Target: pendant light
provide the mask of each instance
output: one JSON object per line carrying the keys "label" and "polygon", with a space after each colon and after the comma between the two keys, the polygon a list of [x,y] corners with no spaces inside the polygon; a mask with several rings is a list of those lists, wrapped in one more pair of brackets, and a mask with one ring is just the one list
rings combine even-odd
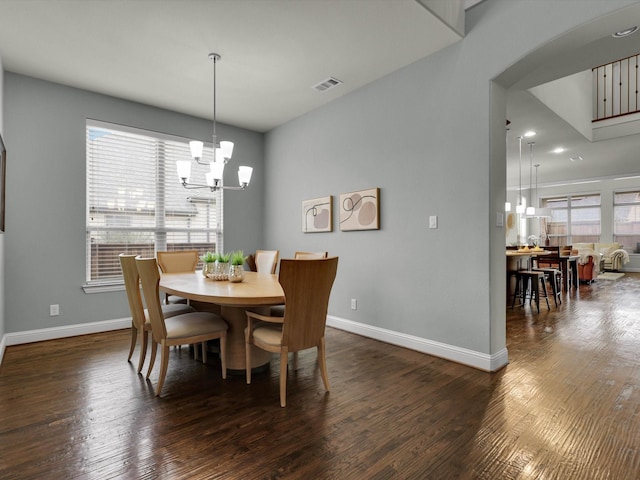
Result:
{"label": "pendant light", "polygon": [[521,174],[522,168],[522,136],[518,136],[519,146],[519,190],[518,203],[516,207],[516,213],[521,214],[525,212],[525,205],[523,204],[522,189],[522,172]]}
{"label": "pendant light", "polygon": [[250,182],[252,174],[252,167],[244,166],[239,166],[238,173],[239,186],[225,186],[222,184],[224,168],[232,156],[234,144],[229,141],[220,141],[218,144],[216,129],[216,64],[221,60],[221,56],[216,53],[211,53],[207,56],[213,63],[213,131],[212,135],[213,157],[213,161],[207,162],[202,159],[203,149],[203,142],[199,141],[193,141],[189,142],[191,153],[193,158],[198,164],[210,164],[210,171],[205,174],[206,184],[194,184],[189,182],[191,169],[191,162],[188,160],[178,160],[177,164],[178,176],[184,188],[190,189],[209,188],[212,192],[223,189],[234,190],[245,190]]}
{"label": "pendant light", "polygon": [[533,146],[535,142],[529,142],[528,144],[530,148],[530,176],[529,199],[529,205],[526,209],[526,215],[531,216],[535,215],[535,209],[533,206],[532,188],[533,166]]}
{"label": "pendant light", "polygon": [[[511,202],[507,201],[505,203],[505,212],[510,212],[511,210]],[[506,131],[506,148],[508,151],[508,134],[510,129],[507,126]],[[510,123],[507,119],[507,125]]]}

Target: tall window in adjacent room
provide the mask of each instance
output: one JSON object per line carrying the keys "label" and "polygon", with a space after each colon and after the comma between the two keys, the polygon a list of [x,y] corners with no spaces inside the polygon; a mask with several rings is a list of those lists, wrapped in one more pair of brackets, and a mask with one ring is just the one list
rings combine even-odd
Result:
{"label": "tall window in adjacent room", "polygon": [[552,217],[543,219],[542,224],[550,241],[550,245],[570,245],[574,243],[596,243],[600,241],[601,227],[601,198],[599,194],[587,194],[583,195],[572,195],[542,199],[542,206],[548,208]]}
{"label": "tall window in adjacent room", "polygon": [[[124,253],[154,256],[156,251],[196,249],[203,253],[222,249],[222,191],[217,192],[185,190],[179,182],[176,171],[176,160],[191,158],[188,141],[182,138],[95,121],[86,121],[86,168],[87,190],[86,245],[86,279],[89,286],[122,282],[118,254]],[[208,166],[193,164],[192,178],[203,178]],[[212,159],[212,148],[204,146],[203,159]]]}
{"label": "tall window in adjacent room", "polygon": [[626,192],[614,192],[614,212],[613,241],[622,244],[624,249],[631,253],[640,253],[640,191],[630,191]]}

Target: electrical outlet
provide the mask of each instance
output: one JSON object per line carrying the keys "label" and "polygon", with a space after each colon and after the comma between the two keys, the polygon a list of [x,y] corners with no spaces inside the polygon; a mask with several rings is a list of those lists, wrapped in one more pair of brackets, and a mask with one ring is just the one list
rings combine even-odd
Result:
{"label": "electrical outlet", "polygon": [[353,310],[357,310],[357,300],[355,299],[351,299],[351,309]]}
{"label": "electrical outlet", "polygon": [[59,314],[59,305],[57,304],[53,304],[51,305],[50,306],[50,316],[58,316]]}

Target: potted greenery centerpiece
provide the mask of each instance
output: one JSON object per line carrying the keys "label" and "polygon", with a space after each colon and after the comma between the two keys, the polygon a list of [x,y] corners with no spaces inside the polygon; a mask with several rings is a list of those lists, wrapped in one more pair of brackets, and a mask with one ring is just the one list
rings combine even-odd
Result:
{"label": "potted greenery centerpiece", "polygon": [[219,252],[215,255],[214,278],[216,280],[227,280],[228,276],[229,266],[229,262],[231,254],[227,253]]}
{"label": "potted greenery centerpiece", "polygon": [[238,250],[233,252],[230,257],[229,276],[229,282],[242,282],[244,278],[244,264],[247,258],[244,254],[242,250]]}
{"label": "potted greenery centerpiece", "polygon": [[200,256],[200,260],[203,262],[203,268],[202,273],[206,278],[209,273],[213,273],[217,254],[207,251],[204,255]]}

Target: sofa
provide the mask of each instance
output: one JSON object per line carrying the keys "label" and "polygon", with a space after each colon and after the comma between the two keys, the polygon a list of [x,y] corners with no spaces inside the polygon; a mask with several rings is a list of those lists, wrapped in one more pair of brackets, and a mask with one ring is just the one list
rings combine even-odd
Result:
{"label": "sofa", "polygon": [[578,254],[586,254],[592,252],[594,255],[594,263],[602,262],[600,270],[612,270],[616,271],[621,269],[623,265],[629,261],[628,253],[623,249],[621,244],[617,243],[573,243],[573,249],[578,251]]}

